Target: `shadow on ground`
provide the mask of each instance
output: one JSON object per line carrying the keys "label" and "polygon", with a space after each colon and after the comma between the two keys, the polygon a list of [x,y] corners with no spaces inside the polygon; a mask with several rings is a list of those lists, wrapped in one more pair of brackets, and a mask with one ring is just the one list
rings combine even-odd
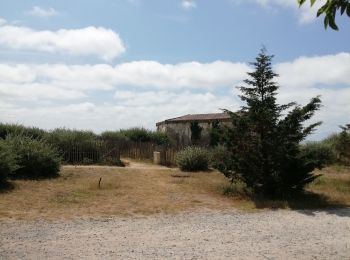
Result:
{"label": "shadow on ground", "polygon": [[350,209],[349,205],[345,204],[335,201],[333,201],[324,195],[311,192],[306,192],[291,199],[281,200],[272,200],[261,198],[251,198],[257,209],[272,209],[270,210],[284,209],[288,208],[310,216],[314,215],[318,212],[325,212],[329,214],[337,215],[343,217],[350,217]]}
{"label": "shadow on ground", "polygon": [[13,183],[9,182],[3,182],[5,183],[0,183],[0,194],[3,193],[9,192],[13,190],[15,187],[15,185]]}

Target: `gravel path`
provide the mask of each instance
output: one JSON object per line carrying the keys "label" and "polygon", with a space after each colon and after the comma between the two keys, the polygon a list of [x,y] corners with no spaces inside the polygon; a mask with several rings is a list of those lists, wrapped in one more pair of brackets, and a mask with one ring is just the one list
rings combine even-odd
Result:
{"label": "gravel path", "polygon": [[0,259],[140,259],[350,259],[350,209],[315,212],[311,211],[290,211],[284,210],[253,213],[241,213],[236,211],[222,212],[212,211],[180,214],[176,215],[155,215],[148,217],[142,217],[91,219],[62,220],[54,222],[40,221],[36,222],[0,221]]}

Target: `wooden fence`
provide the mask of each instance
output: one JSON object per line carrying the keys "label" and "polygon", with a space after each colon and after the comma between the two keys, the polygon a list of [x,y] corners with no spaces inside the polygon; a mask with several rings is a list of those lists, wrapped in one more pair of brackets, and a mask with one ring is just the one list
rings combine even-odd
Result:
{"label": "wooden fence", "polygon": [[97,164],[95,163],[107,164],[107,162],[111,162],[114,160],[120,160],[120,151],[117,145],[104,142],[100,141],[88,141],[90,142],[72,143],[67,144],[60,146],[59,150],[63,159],[65,163],[72,164]]}
{"label": "wooden fence", "polygon": [[177,151],[181,148],[165,145],[157,145],[153,143],[141,142],[128,142],[120,145],[120,153],[121,157],[134,159],[137,160],[153,160],[153,154],[156,150],[161,153],[161,164],[163,165],[170,166],[175,165],[175,159]]}
{"label": "wooden fence", "polygon": [[103,164],[108,164],[108,162],[122,158],[128,158],[136,160],[153,160],[153,154],[155,150],[161,153],[161,164],[169,166],[175,165],[175,159],[177,151],[181,148],[177,147],[167,146],[160,146],[153,143],[145,142],[129,142],[131,141],[119,142],[90,141],[92,142],[72,143],[65,145],[60,148],[61,154],[65,162],[69,164],[94,164],[98,163]]}

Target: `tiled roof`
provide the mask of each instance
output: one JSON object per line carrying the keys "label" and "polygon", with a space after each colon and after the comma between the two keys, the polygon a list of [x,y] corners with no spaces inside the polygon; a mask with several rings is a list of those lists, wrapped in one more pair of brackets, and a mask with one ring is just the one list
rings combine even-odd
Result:
{"label": "tiled roof", "polygon": [[225,121],[230,119],[230,116],[226,113],[211,113],[207,114],[190,114],[178,117],[165,120],[166,121],[158,122],[157,125],[158,125],[162,123],[181,122],[198,121],[200,121],[201,122],[219,120],[223,120]]}

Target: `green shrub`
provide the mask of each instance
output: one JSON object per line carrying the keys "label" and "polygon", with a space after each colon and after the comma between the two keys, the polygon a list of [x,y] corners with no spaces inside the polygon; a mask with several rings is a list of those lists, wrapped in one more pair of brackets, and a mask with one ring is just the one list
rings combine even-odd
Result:
{"label": "green shrub", "polygon": [[322,144],[329,146],[332,150],[332,151],[335,156],[335,160],[338,164],[343,165],[350,165],[350,134],[347,129],[343,129],[342,132],[333,134],[322,140]]}
{"label": "green shrub", "polygon": [[170,138],[166,133],[156,132],[150,131],[149,133],[151,141],[157,144],[158,145],[165,145],[170,144],[176,142]]}
{"label": "green shrub", "polygon": [[28,179],[34,179],[54,177],[58,176],[61,161],[59,156],[56,150],[50,145],[46,143],[42,140],[38,140],[32,139],[26,136],[8,136],[5,141],[11,148],[13,152],[17,157],[17,161],[19,168],[14,171],[13,177],[17,179],[19,178]]}
{"label": "green shrub", "polygon": [[[91,163],[96,163],[97,153],[98,155],[97,136],[93,132],[89,131],[71,130],[62,128],[60,129],[56,129],[48,133],[45,138],[45,141],[54,147],[55,147],[66,163],[76,163],[76,161],[83,162],[85,158],[85,160],[91,161]],[[81,151],[80,153],[76,153],[74,158],[70,155],[69,151]]]}
{"label": "green shrub", "polygon": [[44,130],[34,127],[26,127],[22,125],[14,124],[10,124],[0,123],[0,138],[4,139],[9,135],[22,135],[30,137],[34,139],[40,139],[44,137],[46,133]]}
{"label": "green shrub", "polygon": [[208,170],[209,162],[209,156],[208,151],[202,148],[198,147],[188,147],[183,150],[177,153],[176,158],[176,162],[179,167],[182,171],[203,171]]}
{"label": "green shrub", "polygon": [[49,143],[59,148],[67,145],[81,143],[91,142],[97,140],[97,137],[93,132],[89,131],[72,130],[63,128],[53,130],[46,135],[45,140]]}
{"label": "green shrub", "polygon": [[151,138],[149,134],[149,131],[143,128],[140,128],[136,127],[134,128],[127,129],[123,130],[120,130],[120,133],[127,137],[129,140],[137,142],[150,142],[151,140]]}
{"label": "green shrub", "polygon": [[14,171],[18,169],[17,160],[16,161],[16,156],[11,149],[7,143],[2,139],[0,139],[0,187],[1,187],[5,184],[7,180],[14,172]]}
{"label": "green shrub", "polygon": [[320,169],[325,166],[329,165],[335,162],[335,155],[333,149],[328,145],[321,142],[309,142],[300,146],[300,156],[304,158],[308,163],[313,165],[315,168],[319,168]]}
{"label": "green shrub", "polygon": [[105,158],[102,162],[101,160],[100,164],[103,165],[116,166],[121,167],[125,167],[125,163],[119,158],[115,157],[109,157]]}
{"label": "green shrub", "polygon": [[249,196],[252,194],[247,187],[245,183],[241,182],[234,182],[229,185],[224,186],[223,189],[223,194],[226,196],[233,196],[244,197]]}
{"label": "green shrub", "polygon": [[111,142],[112,141],[118,142],[122,141],[145,142],[151,142],[155,143],[159,145],[169,144],[171,141],[169,137],[166,133],[162,133],[154,131],[151,131],[143,128],[133,127],[135,128],[124,129],[117,131],[107,131],[102,133],[101,135],[101,139],[105,141]]}
{"label": "green shrub", "polygon": [[102,140],[107,142],[112,143],[124,142],[129,141],[129,138],[124,134],[119,131],[106,131],[101,134],[101,138]]}
{"label": "green shrub", "polygon": [[210,166],[216,169],[220,170],[227,162],[226,162],[229,157],[229,152],[225,147],[220,145],[210,149]]}

